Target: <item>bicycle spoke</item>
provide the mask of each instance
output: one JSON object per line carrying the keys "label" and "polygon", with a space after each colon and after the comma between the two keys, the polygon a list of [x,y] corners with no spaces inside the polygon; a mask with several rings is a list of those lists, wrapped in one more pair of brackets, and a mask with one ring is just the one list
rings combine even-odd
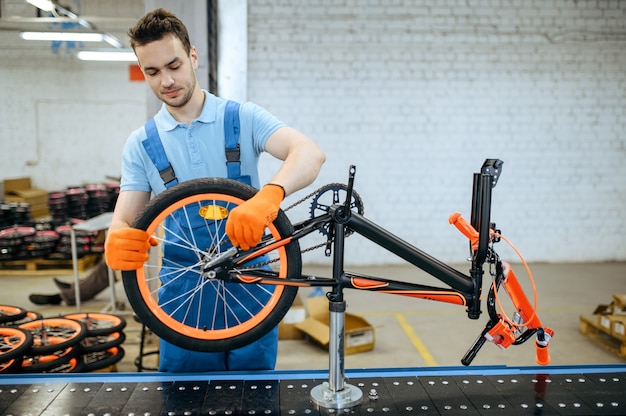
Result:
{"label": "bicycle spoke", "polygon": [[31,335],[25,331],[15,328],[1,328],[2,336],[0,339],[0,362],[4,362],[19,355],[30,347],[33,341]]}
{"label": "bicycle spoke", "polygon": [[12,350],[18,345],[22,343],[22,339],[20,337],[16,336],[5,336],[1,338],[0,339],[0,354],[2,354]]}
{"label": "bicycle spoke", "polygon": [[45,319],[34,321],[20,325],[19,328],[30,331],[33,337],[33,349],[39,354],[44,354],[53,352],[63,348],[76,345],[86,336],[86,326],[81,322],[75,320],[64,318],[45,318]]}

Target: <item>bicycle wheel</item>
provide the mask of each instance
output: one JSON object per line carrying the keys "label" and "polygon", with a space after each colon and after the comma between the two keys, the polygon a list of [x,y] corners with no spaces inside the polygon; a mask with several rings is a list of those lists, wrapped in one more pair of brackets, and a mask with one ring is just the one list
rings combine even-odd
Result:
{"label": "bicycle wheel", "polygon": [[87,337],[91,337],[103,335],[107,335],[112,333],[121,331],[126,325],[126,321],[121,317],[116,315],[101,313],[94,313],[88,312],[86,313],[73,313],[64,315],[63,318],[72,319],[84,323],[87,329]]}
{"label": "bicycle wheel", "polygon": [[[161,338],[182,348],[199,351],[225,351],[244,346],[260,338],[274,328],[289,309],[297,293],[296,286],[268,285],[252,283],[228,283],[221,279],[207,277],[201,269],[202,265],[232,247],[224,230],[229,211],[257,193],[254,188],[234,180],[219,178],[206,178],[184,182],[164,192],[148,204],[136,220],[134,227],[145,230],[159,242],[159,246],[152,249],[151,259],[136,271],[123,272],[123,281],[127,296],[139,319]],[[274,269],[280,278],[296,278],[301,276],[301,255],[299,245],[295,240],[269,252],[260,259],[243,265],[237,269],[245,276],[245,268]],[[280,210],[277,219],[268,227],[263,244],[291,235],[293,227],[284,213]]]}
{"label": "bicycle wheel", "polygon": [[83,323],[74,320],[62,318],[46,318],[34,321],[23,324],[17,327],[30,331],[33,336],[32,355],[44,355],[49,354],[72,347],[77,347],[80,342],[86,335],[86,329]]}
{"label": "bicycle wheel", "polygon": [[27,315],[27,311],[20,307],[8,305],[0,305],[0,324],[10,323],[19,320],[23,318]]}
{"label": "bicycle wheel", "polygon": [[79,349],[74,347],[69,347],[54,352],[41,355],[29,355],[24,357],[22,364],[22,372],[27,373],[33,373],[56,372],[54,369],[56,369],[66,364],[73,358],[79,357]]}
{"label": "bicycle wheel", "polygon": [[23,355],[30,349],[33,343],[33,335],[28,331],[23,329],[10,327],[0,327],[0,363],[5,363]]}

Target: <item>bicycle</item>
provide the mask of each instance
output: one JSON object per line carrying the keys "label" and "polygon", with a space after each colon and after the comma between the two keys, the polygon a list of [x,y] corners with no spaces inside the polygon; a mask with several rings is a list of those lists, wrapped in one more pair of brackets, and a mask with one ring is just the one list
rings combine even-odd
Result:
{"label": "bicycle", "polygon": [[[230,179],[210,178],[187,181],[173,187],[152,200],[137,218],[133,226],[146,231],[160,243],[144,266],[136,270],[123,272],[123,282],[129,301],[139,318],[158,336],[183,348],[200,351],[223,351],[243,346],[259,338],[275,327],[287,312],[300,287],[327,287],[331,318],[341,328],[341,313],[345,312],[344,289],[366,290],[449,303],[465,307],[469,319],[479,319],[481,312],[484,266],[488,263],[492,281],[486,303],[489,321],[460,362],[469,365],[485,342],[489,341],[503,348],[523,343],[536,334],[537,363],[549,364],[548,344],[554,333],[550,328],[544,327],[509,264],[501,260],[494,247],[501,239],[501,233],[491,221],[491,196],[501,174],[503,162],[498,159],[486,159],[479,172],[474,173],[470,224],[457,213],[449,219],[469,240],[471,265],[467,275],[440,261],[364,217],[362,200],[354,189],[356,167],[350,166],[348,184],[329,184],[300,200],[294,206],[311,198],[310,218],[293,224],[281,209],[259,245],[244,251],[231,245],[224,231],[229,211],[255,194],[255,189]],[[435,286],[399,281],[349,272],[344,269],[345,238],[352,234],[358,234],[431,275],[445,285]],[[331,277],[302,275],[302,251],[324,247],[326,256],[333,256]],[[498,289],[505,288],[515,308],[513,319],[498,311]],[[300,244],[305,236],[322,235],[322,243],[301,251]]]}

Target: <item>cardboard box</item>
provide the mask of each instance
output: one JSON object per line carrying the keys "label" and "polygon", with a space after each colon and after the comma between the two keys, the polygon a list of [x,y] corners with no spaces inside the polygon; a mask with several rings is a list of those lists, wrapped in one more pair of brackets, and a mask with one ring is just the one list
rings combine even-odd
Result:
{"label": "cardboard box", "polygon": [[614,308],[614,313],[622,313],[626,314],[626,294],[613,294],[613,300],[612,304]]}
{"label": "cardboard box", "polygon": [[611,322],[611,335],[616,338],[620,340],[626,341],[626,315],[608,315]]}
{"label": "cardboard box", "polygon": [[287,313],[279,324],[279,339],[285,340],[288,339],[304,339],[304,334],[295,326],[306,319],[306,310],[302,301],[299,295],[297,295],[292,305]]}
{"label": "cardboard box", "polygon": [[4,199],[9,202],[16,202],[29,203],[31,215],[36,219],[41,217],[45,217],[49,215],[48,196],[48,192],[44,190],[32,187],[31,180],[28,176],[23,178],[7,179],[4,180]]}
{"label": "cardboard box", "polygon": [[[326,349],[329,347],[330,336],[329,319],[330,315],[329,311],[328,300],[326,297],[313,297],[307,299],[306,305],[309,316],[302,322],[295,326],[306,334],[312,342]],[[351,354],[373,350],[375,342],[374,329],[364,318],[345,312],[345,354]]]}
{"label": "cardboard box", "polygon": [[605,314],[600,314],[602,315],[598,315],[597,322],[598,325],[601,330],[608,334],[611,334],[612,322],[610,318],[613,315]]}

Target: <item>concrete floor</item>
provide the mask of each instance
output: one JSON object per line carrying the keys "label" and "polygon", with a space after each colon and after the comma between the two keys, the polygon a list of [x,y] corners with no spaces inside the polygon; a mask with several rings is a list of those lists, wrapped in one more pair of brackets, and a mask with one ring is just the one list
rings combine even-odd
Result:
{"label": "concrete floor", "polygon": [[[460,359],[484,327],[486,316],[476,321],[468,319],[462,307],[389,295],[346,291],[348,312],[364,317],[375,329],[375,346],[372,351],[346,355],[345,364],[346,369],[442,366],[460,366]],[[556,334],[550,346],[552,365],[624,364],[625,360],[595,344],[579,331],[579,317],[593,312],[599,304],[609,304],[616,293],[626,293],[626,262],[567,264],[531,264],[538,291],[538,313],[543,324],[552,328]],[[0,272],[2,284],[0,303],[19,306],[42,313],[46,318],[76,311],[75,307],[61,306],[36,306],[27,299],[30,293],[54,293],[55,288],[50,275],[24,276],[8,276]],[[328,353],[308,340],[280,340],[277,370],[328,369]],[[485,345],[471,365],[534,366],[534,340],[520,346],[513,346],[503,351],[491,344]],[[138,354],[140,329],[128,309],[119,313],[127,319],[125,357],[116,367],[119,372],[136,372],[134,361]],[[423,272],[408,266],[377,266],[373,267],[346,267],[347,270],[400,280],[407,279],[433,283]],[[108,290],[101,293],[96,299],[83,303],[81,311],[100,311],[111,303]],[[305,266],[305,273],[329,276],[329,267]],[[116,292],[123,305],[125,300],[121,283],[116,283]],[[520,280],[526,280],[526,275],[522,267],[513,265]],[[145,348],[149,350],[157,347],[159,341],[153,338]],[[71,282],[71,273],[53,275]],[[145,365],[156,365],[154,356],[145,360]],[[305,300],[309,292],[301,289],[300,296]],[[468,265],[456,265],[459,270],[467,271]]]}

